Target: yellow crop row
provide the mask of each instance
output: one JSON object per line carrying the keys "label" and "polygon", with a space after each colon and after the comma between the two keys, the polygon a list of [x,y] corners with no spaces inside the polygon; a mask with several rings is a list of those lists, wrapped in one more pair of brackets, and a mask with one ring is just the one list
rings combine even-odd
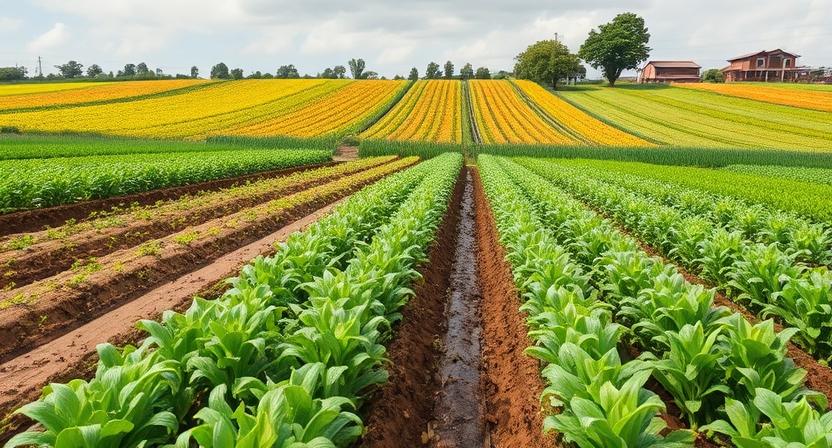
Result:
{"label": "yellow crop row", "polygon": [[767,86],[761,86],[742,84],[735,84],[694,83],[690,84],[676,84],[680,87],[710,91],[724,95],[796,107],[828,112],[832,112],[832,92],[824,92],[808,90],[790,89]]}
{"label": "yellow crop row", "polygon": [[522,101],[510,83],[505,81],[489,80],[474,80],[469,82],[472,102],[475,110],[475,118],[483,143],[536,143],[559,144],[577,144],[575,140],[563,135],[547,123]]}
{"label": "yellow crop row", "polygon": [[34,83],[12,84],[0,84],[0,97],[43,93],[81,89],[89,87],[98,87],[112,84],[112,82],[63,82],[61,83]]}
{"label": "yellow crop row", "polygon": [[406,81],[374,81],[356,81],[321,98],[304,104],[301,108],[282,114],[276,114],[266,120],[243,125],[229,130],[230,134],[238,135],[261,136],[286,135],[300,137],[322,136],[344,131],[373,114],[378,113],[380,108],[389,103],[400,90],[406,85]]}
{"label": "yellow crop row", "polygon": [[514,81],[523,91],[526,95],[538,105],[551,117],[563,126],[575,132],[590,141],[600,145],[637,147],[654,146],[652,143],[618,129],[588,115],[572,105],[547,91],[539,85],[533,82],[524,80]]}
{"label": "yellow crop row", "polygon": [[344,87],[353,81],[346,80],[243,80],[230,82],[220,82],[204,88],[177,95],[145,99],[135,101],[57,109],[51,109],[0,115],[0,124],[16,126],[24,131],[58,132],[68,130],[78,132],[93,132],[105,134],[154,138],[199,139],[209,135],[226,133],[230,129],[245,123],[265,120],[275,115],[295,110],[316,99]]}
{"label": "yellow crop row", "polygon": [[[0,110],[26,108],[36,108],[72,104],[113,100],[152,94],[178,89],[208,82],[203,80],[184,79],[180,80],[138,81],[129,81],[113,83],[63,83],[56,86],[66,86],[68,89],[38,93],[31,93],[24,95],[2,96],[2,91],[7,87],[0,87]],[[80,86],[75,89],[71,86]],[[19,86],[31,86],[25,84]]]}
{"label": "yellow crop row", "polygon": [[361,136],[368,139],[377,138],[393,140],[444,142],[462,142],[462,97],[461,86],[458,81],[435,80],[417,82],[393,110]]}

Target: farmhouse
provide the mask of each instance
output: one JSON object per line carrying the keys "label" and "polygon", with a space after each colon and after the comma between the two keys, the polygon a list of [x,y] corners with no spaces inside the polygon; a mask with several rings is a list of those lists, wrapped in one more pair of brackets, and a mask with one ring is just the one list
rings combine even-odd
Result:
{"label": "farmhouse", "polygon": [[641,73],[640,82],[644,83],[665,82],[700,82],[700,71],[701,67],[692,61],[649,61]]}
{"label": "farmhouse", "polygon": [[797,60],[800,55],[777,49],[770,51],[762,51],[741,56],[728,60],[732,65],[722,69],[726,81],[757,81],[761,82],[786,81],[794,81],[808,74],[809,70],[807,67],[797,67]]}

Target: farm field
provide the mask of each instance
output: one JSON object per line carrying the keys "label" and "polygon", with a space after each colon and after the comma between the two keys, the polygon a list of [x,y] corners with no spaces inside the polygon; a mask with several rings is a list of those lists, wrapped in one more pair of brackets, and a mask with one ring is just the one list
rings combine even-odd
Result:
{"label": "farm field", "polygon": [[[210,135],[228,134],[239,128],[242,135],[294,135],[290,128],[285,134],[276,134],[268,128],[279,125],[274,121],[307,107],[329,110],[347,105],[346,114],[350,122],[345,122],[342,114],[330,114],[331,123],[323,119],[309,131],[308,126],[296,124],[299,135],[315,134],[319,136],[336,131],[345,130],[367,118],[394,97],[397,90],[405,87],[405,82],[334,80],[244,80],[235,82],[200,83],[162,95],[136,96],[132,98],[121,98],[70,107],[48,107],[37,110],[0,114],[2,126],[13,126],[24,132],[56,132],[95,133],[108,135],[165,139],[179,139],[200,140]],[[153,83],[132,82],[120,87],[126,91]],[[16,108],[26,108],[24,98],[17,98],[22,102],[14,104]],[[40,105],[36,95],[31,95],[34,105]],[[354,103],[357,97],[363,99],[359,107]],[[261,132],[256,129],[262,122],[266,126]],[[367,85],[372,95],[367,96]],[[82,91],[72,90],[73,95]],[[256,123],[254,128],[245,128]]]}
{"label": "farm field", "polygon": [[[15,446],[114,446],[125,447],[256,446],[374,448],[468,446],[572,448],[618,446],[821,446],[832,441],[832,188],[828,113],[678,87],[583,87],[555,92],[525,81],[246,80],[195,83],[138,92],[127,83],[66,89],[67,102],[43,99],[60,91],[7,96],[42,98],[32,106],[0,111],[0,126],[17,126],[23,135],[0,135],[0,384],[0,445]],[[102,114],[154,106],[160,111],[143,124]],[[211,98],[227,98],[211,111],[205,109]]]}
{"label": "farm field", "polygon": [[413,141],[428,141],[442,143],[463,143],[463,115],[462,84],[458,82],[438,80],[416,81],[410,90],[392,110],[370,128],[361,134],[361,138]]}
{"label": "farm field", "polygon": [[778,104],[828,112],[832,112],[832,88],[818,89],[802,89],[762,86],[758,86],[750,84],[734,84],[697,83],[687,85],[681,84],[680,87],[704,90],[724,95]]}
{"label": "farm field", "polygon": [[831,148],[829,138],[832,128],[828,112],[803,109],[741,98],[735,98],[704,91],[675,87],[644,85],[623,85],[613,89],[590,86],[557,92],[560,97],[599,118],[633,134],[663,145],[687,147],[812,150],[828,152]]}

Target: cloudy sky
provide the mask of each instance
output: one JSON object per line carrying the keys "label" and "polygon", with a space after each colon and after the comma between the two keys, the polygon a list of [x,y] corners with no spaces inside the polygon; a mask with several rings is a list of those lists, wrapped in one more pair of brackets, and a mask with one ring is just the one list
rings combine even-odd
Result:
{"label": "cloudy sky", "polygon": [[[557,37],[576,53],[589,31],[622,12],[633,12],[643,17],[650,31],[651,60],[692,59],[705,68],[723,68],[727,58],[765,49],[782,48],[802,55],[802,65],[832,67],[832,1],[828,0],[582,0],[364,0],[360,1],[301,0],[0,0],[0,66],[23,65],[32,74],[39,55],[43,58],[44,73],[56,72],[53,66],[73,59],[85,65],[98,64],[107,72],[120,70],[126,64],[144,62],[152,69],[160,68],[167,74],[187,73],[194,64],[205,77],[213,64],[223,61],[231,68],[241,67],[247,75],[256,70],[274,73],[279,66],[293,63],[301,73],[314,75],[328,67],[345,64],[350,58],[364,58],[368,69],[388,77],[407,74],[414,65],[422,75],[428,62],[454,61],[457,71],[466,62],[490,68],[492,72],[513,67],[513,57],[535,41]],[[600,76],[590,69],[590,77]]]}

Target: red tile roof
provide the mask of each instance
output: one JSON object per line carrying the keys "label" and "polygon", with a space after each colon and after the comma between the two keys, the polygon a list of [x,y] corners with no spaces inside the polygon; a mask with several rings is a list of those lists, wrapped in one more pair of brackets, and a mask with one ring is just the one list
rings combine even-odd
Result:
{"label": "red tile roof", "polygon": [[692,61],[651,61],[647,64],[659,68],[702,68],[698,65]]}

